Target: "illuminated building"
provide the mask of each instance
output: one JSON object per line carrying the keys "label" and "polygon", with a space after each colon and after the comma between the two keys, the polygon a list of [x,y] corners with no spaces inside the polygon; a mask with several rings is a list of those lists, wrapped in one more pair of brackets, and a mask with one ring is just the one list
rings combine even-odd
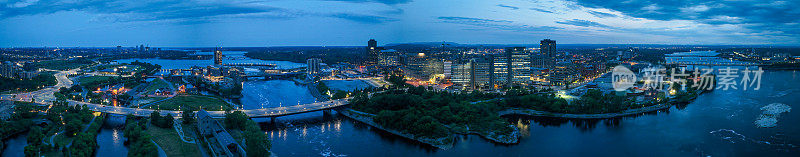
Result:
{"label": "illuminated building", "polygon": [[477,57],[479,58],[474,58],[470,60],[471,70],[471,83],[472,89],[480,90],[487,89],[491,89],[492,64],[492,60],[487,57]]}
{"label": "illuminated building", "polygon": [[549,76],[550,85],[557,86],[564,86],[570,84],[574,82],[578,79],[580,78],[580,74],[573,63],[565,62],[560,62],[556,64],[555,64],[554,68],[551,69]]}
{"label": "illuminated building", "polygon": [[220,49],[219,51],[216,47],[214,50],[214,64],[217,65],[222,65],[222,53]]}
{"label": "illuminated building", "polygon": [[510,81],[513,86],[528,86],[531,82],[531,54],[525,50],[525,47],[512,47],[505,49],[507,57],[509,55],[509,75]]}

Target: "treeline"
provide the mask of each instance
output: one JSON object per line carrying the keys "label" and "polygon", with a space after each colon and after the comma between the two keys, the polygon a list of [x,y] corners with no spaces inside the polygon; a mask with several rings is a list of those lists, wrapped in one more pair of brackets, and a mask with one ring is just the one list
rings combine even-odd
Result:
{"label": "treeline", "polygon": [[333,64],[341,62],[355,63],[359,63],[365,59],[363,54],[367,52],[363,47],[351,48],[353,47],[347,48],[342,47],[340,48],[290,48],[275,50],[249,50],[244,56],[257,59],[266,60],[270,60],[287,61],[299,63],[305,63],[308,58],[320,58],[325,64]]}
{"label": "treeline", "polygon": [[[63,99],[59,99],[51,106],[44,118],[52,122],[52,123],[43,127],[28,125],[23,127],[30,128],[27,139],[28,144],[24,149],[25,156],[41,156],[42,153],[55,151],[66,146],[60,146],[55,143],[44,143],[49,136],[63,130],[63,134],[57,134],[63,136],[72,137],[72,144],[67,148],[61,149],[64,156],[83,157],[93,156],[94,151],[97,147],[96,140],[96,134],[102,125],[103,118],[97,118],[91,125],[87,126],[86,131],[82,131],[84,124],[90,123],[93,117],[92,112],[84,106],[77,105],[73,107],[67,105]],[[27,118],[32,118],[37,115],[35,110],[45,110],[36,106],[19,104],[16,111],[22,114],[18,117]]]}
{"label": "treeline", "polygon": [[320,81],[319,81],[316,86],[317,89],[320,94],[328,94],[328,92],[329,90],[332,94],[330,98],[332,100],[344,98],[348,96],[349,91],[337,90],[329,88],[324,82]]}
{"label": "treeline", "polygon": [[157,149],[156,145],[152,141],[151,136],[146,132],[147,120],[139,120],[131,115],[127,116],[127,123],[125,127],[124,133],[124,137],[127,138],[126,144],[128,145],[129,150],[127,156],[130,157],[153,157],[158,156]]}
{"label": "treeline", "polygon": [[130,65],[135,65],[139,66],[143,68],[142,72],[138,73],[135,74],[134,77],[138,77],[138,79],[141,79],[142,76],[149,75],[153,75],[158,71],[156,70],[161,69],[161,65],[148,63],[146,62],[140,62],[137,60],[138,61],[131,62]]}
{"label": "treeline", "polygon": [[52,86],[57,84],[57,80],[52,73],[42,73],[30,79],[15,79],[3,77],[0,77],[0,91],[31,91],[40,89],[47,86]]}
{"label": "treeline", "polygon": [[77,133],[73,139],[72,143],[69,148],[65,156],[78,157],[90,157],[94,156],[94,152],[98,146],[96,140],[97,133],[101,127],[103,122],[103,118],[95,118],[94,122],[89,125],[85,132],[81,132]]}
{"label": "treeline", "polygon": [[27,71],[37,70],[40,68],[56,70],[67,70],[81,67],[89,65],[95,63],[91,60],[86,58],[74,58],[76,59],[62,60],[51,60],[34,62],[25,64],[22,68]]}
{"label": "treeline", "polygon": [[166,116],[162,117],[159,112],[160,111],[152,111],[150,115],[150,123],[154,125],[163,128],[172,128],[174,123],[174,117],[169,112]]}
{"label": "treeline", "polygon": [[558,113],[584,114],[616,113],[626,110],[650,106],[662,103],[666,103],[670,100],[662,93],[657,94],[655,101],[647,101],[643,103],[635,103],[626,96],[619,96],[614,93],[604,93],[598,90],[590,89],[583,95],[569,103],[564,99],[559,97],[551,92],[540,92],[517,94],[506,94],[505,98],[501,104],[504,104],[506,107],[521,108]]}
{"label": "treeline", "polygon": [[191,76],[186,80],[189,82],[199,88],[206,89],[210,91],[215,92],[221,96],[224,97],[230,98],[234,98],[238,97],[242,95],[241,93],[243,89],[243,87],[241,83],[231,83],[231,86],[226,87],[217,82],[213,83],[212,83],[204,81],[202,80],[204,79],[198,76]]}
{"label": "treeline", "polygon": [[270,156],[271,152],[270,153],[271,145],[269,139],[266,134],[262,131],[257,123],[252,120],[244,113],[240,111],[234,111],[234,112],[226,114],[224,121],[225,127],[230,131],[242,131],[244,139],[245,151],[247,152],[247,156],[253,157],[257,157]]}
{"label": "treeline", "polygon": [[0,139],[4,139],[22,132],[28,131],[33,123],[32,119],[37,115],[34,111],[34,107],[23,102],[14,102],[16,106],[13,113],[7,121],[3,120],[0,120]]}
{"label": "treeline", "polygon": [[405,90],[401,89],[389,90],[383,93],[375,94],[368,100],[366,92],[356,92],[352,104],[352,108],[359,111],[375,114],[374,121],[379,124],[388,128],[397,130],[417,136],[432,138],[439,138],[448,136],[454,133],[467,133],[467,131],[472,131],[482,133],[494,132],[496,134],[507,134],[513,131],[509,124],[497,115],[497,111],[500,110],[499,106],[488,103],[473,103],[471,102],[498,98],[499,95],[484,94],[479,92],[465,93],[454,93],[437,91],[420,87],[410,87]]}

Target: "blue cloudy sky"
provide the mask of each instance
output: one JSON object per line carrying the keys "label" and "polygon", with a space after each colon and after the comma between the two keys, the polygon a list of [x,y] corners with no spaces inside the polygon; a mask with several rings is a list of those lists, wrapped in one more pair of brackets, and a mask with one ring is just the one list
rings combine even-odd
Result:
{"label": "blue cloudy sky", "polygon": [[391,43],[443,41],[473,44],[529,44],[545,38],[555,39],[560,43],[587,44],[745,44],[800,45],[800,1],[731,0],[629,0],[611,1],[589,0],[314,0],[72,0],[0,0],[0,47],[55,46],[129,46],[144,44],[159,47],[224,46],[306,46],[365,45],[368,39],[375,38],[382,44]]}

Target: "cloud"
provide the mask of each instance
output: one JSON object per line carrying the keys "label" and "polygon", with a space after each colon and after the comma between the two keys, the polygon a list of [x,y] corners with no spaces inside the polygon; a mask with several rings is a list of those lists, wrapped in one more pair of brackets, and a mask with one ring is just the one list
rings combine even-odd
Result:
{"label": "cloud", "polygon": [[598,17],[602,18],[613,17],[617,17],[617,15],[609,13],[602,12],[589,10],[590,11],[586,11],[589,13]]}
{"label": "cloud", "polygon": [[677,20],[683,20],[694,21],[703,24],[717,25],[732,24],[740,24],[744,27],[743,32],[747,29],[758,32],[772,32],[776,35],[792,36],[797,39],[800,38],[800,33],[795,29],[796,23],[800,23],[800,9],[796,9],[800,5],[800,1],[747,1],[715,0],[698,1],[694,0],[657,1],[647,0],[608,1],[588,0],[570,0],[579,5],[590,8],[603,8],[620,12],[621,14],[637,18],[666,21]]}
{"label": "cloud", "polygon": [[578,26],[583,27],[596,27],[607,28],[611,28],[610,26],[606,25],[591,21],[578,19],[571,19],[573,20],[561,21],[556,21],[556,23],[568,25]]}
{"label": "cloud", "polygon": [[66,1],[46,0],[36,1],[27,0],[25,5],[19,5],[20,2],[9,2],[5,5],[0,4],[0,19],[29,15],[50,14],[63,11],[82,11],[96,14],[102,18],[111,19],[118,22],[135,21],[175,21],[179,22],[192,21],[196,22],[209,20],[216,17],[271,13],[284,12],[284,9],[246,2],[225,1],[219,2],[171,0],[155,1],[124,0],[106,1],[101,0],[75,1]]}
{"label": "cloud", "polygon": [[356,2],[361,3],[368,2],[381,3],[389,5],[402,4],[411,2],[413,0],[327,0],[330,1],[337,1],[352,2]]}
{"label": "cloud", "polygon": [[555,13],[553,12],[548,10],[537,8],[531,8],[529,9],[541,12],[550,13]]}
{"label": "cloud", "polygon": [[502,4],[498,4],[497,6],[507,8],[514,10],[520,9],[518,8],[520,7],[511,6]]}
{"label": "cloud", "polygon": [[[534,26],[522,24],[516,24],[512,21],[506,20],[498,20],[477,18],[465,17],[456,17],[450,16],[448,17],[437,17],[441,22],[459,24],[473,26],[496,29],[500,30],[517,31],[522,31],[527,32],[532,31],[536,32],[537,31],[548,31],[557,30],[561,28],[546,26]],[[473,28],[464,28],[470,30],[480,30]]]}
{"label": "cloud", "polygon": [[345,13],[338,13],[334,14],[331,14],[330,17],[333,17],[352,21],[362,23],[371,24],[375,24],[394,21],[398,21],[396,19],[385,17],[359,14]]}

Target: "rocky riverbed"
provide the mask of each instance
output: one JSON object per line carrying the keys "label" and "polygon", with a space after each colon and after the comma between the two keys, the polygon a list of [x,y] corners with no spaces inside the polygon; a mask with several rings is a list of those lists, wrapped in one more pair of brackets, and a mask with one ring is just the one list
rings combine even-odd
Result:
{"label": "rocky riverbed", "polygon": [[757,127],[762,128],[767,128],[776,127],[778,122],[778,119],[782,113],[789,112],[791,111],[791,107],[785,104],[777,103],[773,103],[771,104],[770,104],[760,108],[762,110],[762,114],[756,119],[754,123]]}

